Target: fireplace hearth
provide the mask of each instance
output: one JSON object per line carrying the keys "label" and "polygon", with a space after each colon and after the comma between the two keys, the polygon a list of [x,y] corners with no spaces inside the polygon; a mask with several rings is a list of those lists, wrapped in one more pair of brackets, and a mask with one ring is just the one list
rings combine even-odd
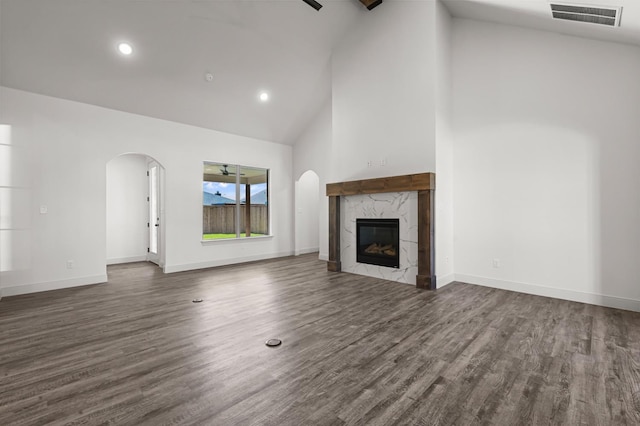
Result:
{"label": "fireplace hearth", "polygon": [[395,268],[399,268],[400,264],[399,257],[400,248],[399,243],[399,219],[356,219],[356,240],[357,254],[356,259],[358,263],[362,263]]}

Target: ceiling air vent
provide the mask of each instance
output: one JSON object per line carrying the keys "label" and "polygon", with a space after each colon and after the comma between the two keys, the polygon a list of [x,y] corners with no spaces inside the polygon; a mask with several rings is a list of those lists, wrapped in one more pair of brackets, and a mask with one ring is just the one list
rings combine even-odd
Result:
{"label": "ceiling air vent", "polygon": [[551,9],[553,18],[558,19],[574,21],[591,23],[609,26],[619,26],[620,22],[621,7],[598,6],[590,5],[567,4],[551,3]]}

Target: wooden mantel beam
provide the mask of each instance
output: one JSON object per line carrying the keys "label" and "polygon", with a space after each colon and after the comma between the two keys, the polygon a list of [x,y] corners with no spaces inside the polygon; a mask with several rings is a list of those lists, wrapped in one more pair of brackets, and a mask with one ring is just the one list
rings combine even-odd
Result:
{"label": "wooden mantel beam", "polygon": [[368,194],[391,192],[418,191],[429,190],[435,189],[435,173],[422,173],[417,174],[389,177],[351,181],[336,183],[331,183],[326,185],[327,196],[338,196]]}

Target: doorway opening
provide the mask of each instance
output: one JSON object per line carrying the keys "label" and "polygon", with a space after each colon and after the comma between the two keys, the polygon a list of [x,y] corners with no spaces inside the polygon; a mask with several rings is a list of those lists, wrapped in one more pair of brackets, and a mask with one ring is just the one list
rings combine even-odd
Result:
{"label": "doorway opening", "polygon": [[295,220],[295,255],[310,253],[319,252],[319,237],[320,233],[319,220],[319,208],[320,186],[319,177],[313,170],[308,170],[303,173],[295,184],[295,207],[296,211]]}
{"label": "doorway opening", "polygon": [[107,251],[106,265],[146,261],[151,262],[161,267],[164,267],[164,231],[163,209],[164,168],[154,159],[148,155],[135,153],[126,153],[116,157],[107,163],[107,200],[106,205],[107,227]]}
{"label": "doorway opening", "polygon": [[161,222],[161,217],[160,201],[161,197],[160,190],[160,166],[156,161],[150,160],[147,164],[148,192],[147,205],[148,203],[148,223],[147,221],[148,235],[147,260],[163,267],[161,259],[160,246],[160,239],[162,235],[160,226]]}

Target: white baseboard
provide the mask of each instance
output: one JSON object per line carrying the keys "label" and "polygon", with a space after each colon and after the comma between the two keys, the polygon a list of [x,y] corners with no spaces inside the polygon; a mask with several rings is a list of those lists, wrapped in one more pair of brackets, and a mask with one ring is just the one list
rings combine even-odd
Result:
{"label": "white baseboard", "polygon": [[437,277],[436,280],[436,286],[438,289],[443,287],[455,281],[455,275],[453,274],[449,274],[442,277]]}
{"label": "white baseboard", "polygon": [[601,306],[626,310],[640,312],[640,300],[610,296],[594,293],[590,293],[531,284],[501,280],[455,273],[455,281],[495,288],[547,297],[579,302]]}
{"label": "white baseboard", "polygon": [[143,256],[137,256],[121,258],[115,258],[107,259],[106,264],[109,265],[128,263],[137,262],[142,262],[147,260],[147,256],[145,255],[141,255]]}
{"label": "white baseboard", "polygon": [[329,257],[328,254],[320,253],[319,254],[319,260],[325,261],[329,261]]}
{"label": "white baseboard", "polygon": [[8,287],[3,288],[2,293],[3,297],[47,291],[55,290],[73,287],[95,284],[107,282],[107,274],[99,275],[86,277],[82,277],[64,280],[28,284]]}
{"label": "white baseboard", "polygon": [[164,265],[164,273],[171,273],[216,267],[248,262],[283,257],[294,255],[292,251],[288,251],[286,252],[281,252],[269,254],[251,256],[229,259],[218,260],[178,265]]}
{"label": "white baseboard", "polygon": [[295,253],[296,256],[306,254],[312,253],[319,252],[319,248],[317,247],[311,247],[313,248],[309,248],[298,250],[296,250]]}

